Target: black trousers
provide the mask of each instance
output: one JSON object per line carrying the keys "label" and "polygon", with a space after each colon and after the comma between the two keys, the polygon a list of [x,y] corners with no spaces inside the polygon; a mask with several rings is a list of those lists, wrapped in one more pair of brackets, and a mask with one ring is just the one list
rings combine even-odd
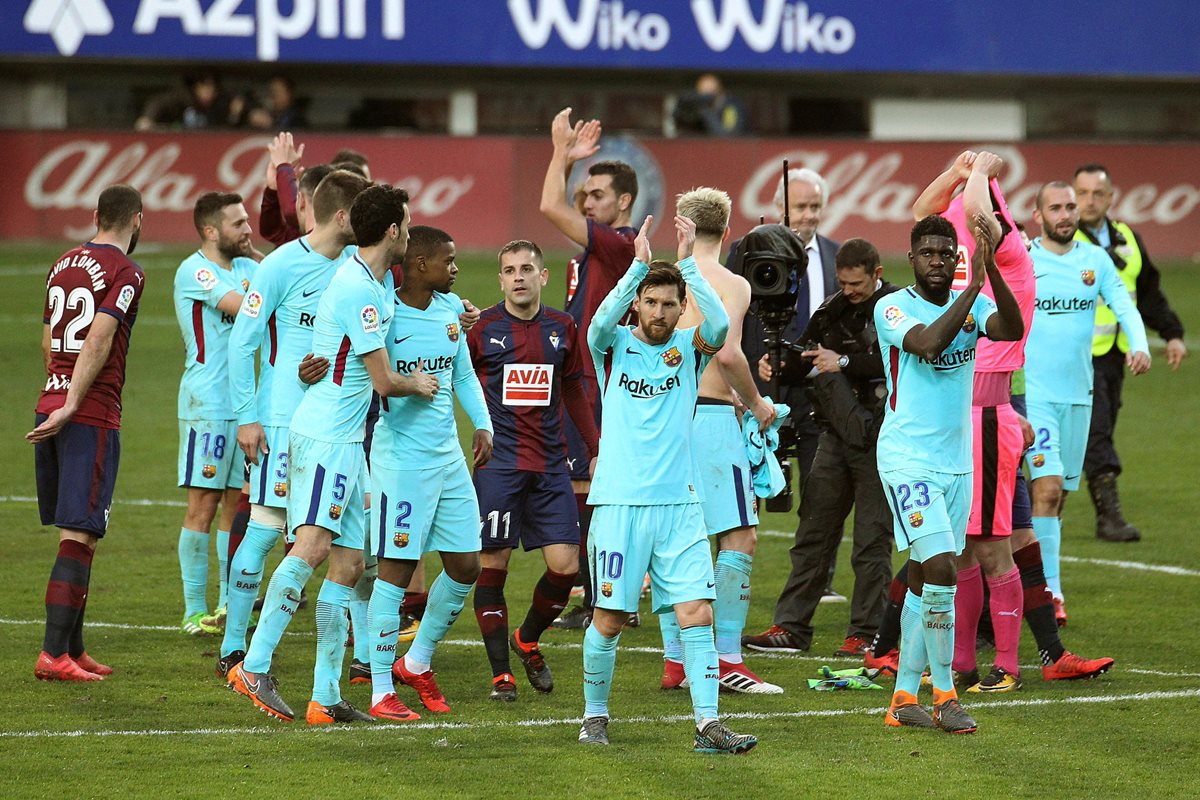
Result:
{"label": "black trousers", "polygon": [[824,591],[831,564],[835,562],[845,520],[853,507],[855,511],[851,563],[855,576],[847,635],[871,639],[877,630],[885,602],[886,589],[891,579],[891,555],[893,540],[893,519],[878,475],[874,446],[864,450],[851,447],[829,431],[821,433],[811,470],[805,483],[800,509],[800,520],[790,554],[792,570],[775,608],[774,623],[795,635],[805,648],[811,645],[813,630],[811,620]]}
{"label": "black trousers", "polygon": [[1093,358],[1094,376],[1094,388],[1090,428],[1084,464],[1084,472],[1089,481],[1096,475],[1109,472],[1119,475],[1121,471],[1121,463],[1114,444],[1114,435],[1118,414],[1122,404],[1122,393],[1125,376],[1125,355],[1115,345],[1107,354]]}

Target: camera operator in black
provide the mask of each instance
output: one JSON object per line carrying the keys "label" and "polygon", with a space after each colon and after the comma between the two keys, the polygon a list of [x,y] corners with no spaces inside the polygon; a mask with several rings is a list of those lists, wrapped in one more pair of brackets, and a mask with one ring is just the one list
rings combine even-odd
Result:
{"label": "camera operator in black", "polygon": [[[836,273],[841,290],[828,298],[813,316],[799,344],[784,359],[779,380],[783,386],[807,386],[821,429],[816,454],[804,488],[795,542],[790,551],[792,571],[776,605],[773,625],[762,634],[742,637],[743,646],[760,651],[808,651],[813,639],[812,617],[825,588],[827,575],[836,558],[844,523],[853,506],[855,513],[851,561],[855,580],[847,638],[835,655],[859,656],[866,651],[877,629],[891,575],[892,518],[876,468],[875,448],[886,396],[883,367],[872,313],[879,298],[899,288],[882,280],[882,267],[877,249],[864,239],[850,239],[837,250]],[[773,375],[767,356],[759,362],[759,376],[767,381]]]}

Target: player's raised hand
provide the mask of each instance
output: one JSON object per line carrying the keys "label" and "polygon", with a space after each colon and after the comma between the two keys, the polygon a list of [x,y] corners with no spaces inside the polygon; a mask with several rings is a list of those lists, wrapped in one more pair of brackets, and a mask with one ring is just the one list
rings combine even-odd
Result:
{"label": "player's raised hand", "polygon": [[296,146],[292,134],[288,132],[280,132],[272,141],[268,147],[271,168],[273,169],[284,164],[290,164],[294,167],[299,165],[304,149],[304,145]]}
{"label": "player's raised hand", "polygon": [[578,131],[570,123],[571,106],[561,110],[553,119],[551,125],[551,139],[556,150],[562,150],[565,154],[575,143]]}
{"label": "player's raised hand", "polygon": [[589,158],[597,153],[600,148],[599,141],[602,131],[601,123],[595,119],[584,122],[579,122],[574,126],[575,140],[566,153],[570,161],[579,161]]}
{"label": "player's raised hand", "polygon": [[269,448],[267,444],[265,433],[262,426],[258,421],[239,426],[237,436],[238,445],[252,464],[259,465],[259,453],[269,454]]}
{"label": "player's raised hand", "polygon": [[973,164],[977,155],[974,151],[966,150],[957,157],[953,165],[953,169],[961,179],[966,180],[971,174]]}
{"label": "player's raised hand", "polygon": [[984,173],[988,178],[993,178],[998,176],[1004,164],[1003,160],[996,154],[986,151],[981,151],[977,155],[972,166],[973,171]]}
{"label": "player's raised hand", "polygon": [[52,438],[70,421],[74,414],[74,410],[69,410],[64,406],[51,412],[46,419],[25,437],[28,441],[35,444]]}
{"label": "player's raised hand", "polygon": [[481,311],[468,300],[464,298],[462,300],[465,310],[459,317],[461,327],[463,331],[469,331],[479,320],[481,316]]}
{"label": "player's raised hand", "polygon": [[674,218],[675,227],[677,236],[677,261],[681,261],[692,255],[696,238],[696,223],[688,217],[676,214]]}
{"label": "player's raised hand", "polygon": [[493,436],[491,432],[484,429],[479,429],[474,432],[473,441],[473,445],[474,467],[480,467],[486,464],[491,458],[493,450]]}
{"label": "player's raised hand", "polygon": [[1126,353],[1126,363],[1132,375],[1140,375],[1148,372],[1151,366],[1151,358],[1149,354],[1141,351]]}
{"label": "player's raised hand", "polygon": [[653,215],[648,215],[645,219],[634,241],[635,247],[635,257],[644,263],[649,264],[652,258],[648,236],[653,223]]}
{"label": "player's raised hand", "polygon": [[408,390],[405,394],[411,396],[417,396],[427,400],[432,400],[439,389],[439,383],[436,376],[425,372],[422,363],[418,364],[407,377]]}
{"label": "player's raised hand", "polygon": [[317,357],[312,353],[307,353],[298,366],[298,375],[301,382],[307,385],[312,385],[319,382],[327,373],[329,364],[328,359],[324,357]]}
{"label": "player's raised hand", "polygon": [[975,251],[972,257],[972,284],[982,288],[985,282],[987,270],[995,268],[994,253],[994,244],[989,226],[986,219],[982,213],[977,213],[972,217],[971,225],[975,243]]}

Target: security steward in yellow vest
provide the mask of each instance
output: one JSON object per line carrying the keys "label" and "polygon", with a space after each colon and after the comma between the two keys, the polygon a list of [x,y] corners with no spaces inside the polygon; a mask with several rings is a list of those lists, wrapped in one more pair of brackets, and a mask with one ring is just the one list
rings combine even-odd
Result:
{"label": "security steward in yellow vest", "polygon": [[[1127,224],[1108,218],[1113,199],[1113,189],[1108,171],[1100,164],[1087,164],[1075,171],[1074,186],[1081,221],[1075,238],[1103,247],[1112,259],[1146,326],[1156,331],[1167,343],[1167,360],[1172,370],[1176,370],[1187,354],[1181,320],[1171,308],[1161,288],[1159,271],[1152,264],[1143,241]],[[1122,399],[1125,354],[1129,349],[1129,342],[1111,309],[1101,301],[1097,308],[1093,346],[1094,386],[1092,415],[1084,468],[1097,519],[1096,536],[1102,540],[1123,542],[1140,540],[1140,532],[1122,516],[1117,485],[1122,466],[1114,445],[1114,431]]]}

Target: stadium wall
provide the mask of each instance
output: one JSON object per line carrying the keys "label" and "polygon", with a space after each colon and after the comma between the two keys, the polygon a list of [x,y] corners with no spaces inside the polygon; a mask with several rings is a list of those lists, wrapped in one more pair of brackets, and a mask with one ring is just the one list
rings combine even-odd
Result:
{"label": "stadium wall", "polygon": [[[964,148],[994,150],[1007,161],[1001,181],[1017,219],[1030,221],[1037,187],[1049,180],[1070,178],[1076,165],[1098,161],[1110,168],[1118,193],[1113,215],[1137,226],[1159,258],[1193,258],[1200,255],[1194,232],[1200,222],[1200,144],[1135,144],[944,142],[938,143],[757,139],[719,140],[608,138],[596,159],[617,158],[630,162],[638,171],[642,190],[634,210],[635,221],[650,212],[662,221],[675,194],[701,184],[725,188],[734,199],[733,232],[740,235],[764,217],[773,220],[772,197],[782,160],[819,170],[830,182],[831,198],[821,230],[833,238],[868,236],[886,253],[906,251],[911,204],[924,186]],[[102,187],[127,182],[143,191],[148,241],[193,242],[192,207],[199,194],[212,190],[240,192],[256,220],[267,161],[267,136],[230,133],[152,134],[55,131],[0,131],[0,147],[10,160],[12,180],[0,201],[0,239],[44,240],[79,239],[91,235],[91,210]],[[316,164],[347,146],[368,154],[375,179],[405,185],[413,198],[414,219],[449,230],[461,247],[493,249],[514,238],[533,238],[555,247],[562,239],[538,212],[538,199],[549,153],[548,141],[528,138],[305,134],[305,161]]]}

